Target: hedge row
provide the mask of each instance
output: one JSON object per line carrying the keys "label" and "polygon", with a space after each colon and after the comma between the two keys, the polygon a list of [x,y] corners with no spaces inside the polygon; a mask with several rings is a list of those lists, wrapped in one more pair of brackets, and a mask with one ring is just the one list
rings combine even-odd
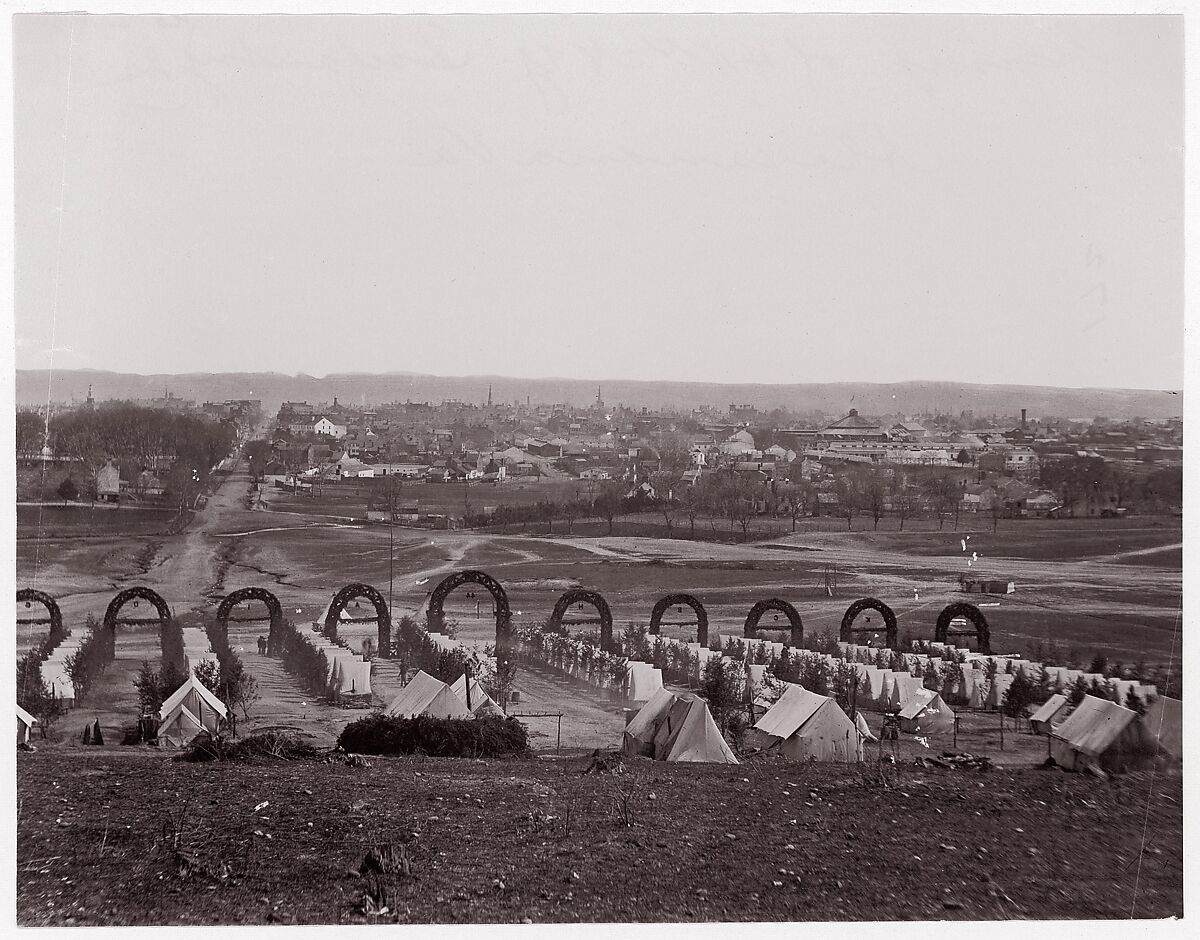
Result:
{"label": "hedge row", "polygon": [[420,716],[412,718],[400,718],[377,713],[349,724],[339,736],[338,745],[348,752],[365,754],[394,755],[424,754],[429,756],[474,758],[510,756],[526,752],[529,746],[526,728],[516,719],[495,716],[461,719]]}

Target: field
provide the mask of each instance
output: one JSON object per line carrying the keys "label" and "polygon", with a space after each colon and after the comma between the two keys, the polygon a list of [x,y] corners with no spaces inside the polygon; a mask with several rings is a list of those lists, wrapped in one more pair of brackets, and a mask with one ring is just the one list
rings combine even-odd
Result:
{"label": "field", "polygon": [[[117,742],[138,711],[132,680],[142,662],[160,655],[156,631],[121,629],[113,662],[91,694],[18,762],[19,911],[26,924],[361,921],[362,879],[348,873],[374,840],[411,840],[414,875],[394,885],[389,917],[412,921],[1081,917],[1163,916],[1180,910],[1179,779],[1129,777],[1110,784],[1035,769],[1045,757],[1045,739],[1000,728],[995,713],[962,711],[959,738],[934,739],[930,747],[989,755],[999,769],[990,774],[916,770],[913,759],[929,752],[907,735],[896,749],[895,786],[867,785],[856,768],[780,765],[760,759],[732,768],[636,763],[633,826],[613,818],[614,778],[580,775],[585,756],[620,742],[625,703],[539,665],[520,664],[517,711],[554,713],[526,720],[538,758],[497,763],[379,760],[359,772],[340,765],[186,765]],[[564,589],[582,585],[605,594],[618,626],[647,620],[656,599],[677,590],[697,595],[709,612],[711,633],[741,633],[746,612],[759,598],[781,597],[799,608],[807,634],[836,631],[847,605],[861,596],[876,596],[895,608],[902,636],[931,637],[937,612],[954,599],[984,603],[997,652],[1017,652],[1051,641],[1065,657],[1178,662],[1182,531],[1177,517],[1003,522],[996,533],[981,519],[939,530],[931,520],[874,532],[863,521],[803,520],[756,541],[695,541],[653,530],[662,519],[619,520],[611,537],[605,523],[576,523],[573,533],[437,531],[349,522],[333,502],[247,510],[248,478],[239,471],[221,484],[183,533],[147,532],[135,513],[107,512],[112,527],[39,534],[28,514],[18,517],[17,582],[55,595],[69,627],[77,631],[122,588],[141,583],[161,592],[177,615],[199,623],[236,587],[267,586],[298,625],[316,620],[342,585],[366,581],[391,598],[394,614],[420,616],[440,578],[465,567],[483,569],[501,581],[518,622],[543,621]],[[288,729],[327,749],[358,712],[314,699],[255,644],[267,625],[242,619],[254,606],[235,613],[229,639],[258,685],[260,697],[239,719],[239,732]],[[490,597],[458,590],[445,603],[461,639],[486,643],[496,636]],[[963,595],[956,587],[960,573],[1015,581],[1013,595]],[[377,706],[403,685],[395,662],[377,661],[371,681]],[[179,856],[161,841],[165,816],[183,817]],[[84,724],[100,720],[107,746],[87,749],[78,743]],[[366,620],[339,628],[353,645],[376,633]],[[695,629],[672,609],[663,633],[688,637]],[[21,626],[17,649],[32,647],[44,627]],[[1149,807],[1153,838],[1139,856],[1140,823]],[[1069,864],[1076,891],[1063,892],[1053,873]],[[209,882],[202,870],[223,861],[232,874]],[[909,857],[938,860],[931,873]],[[103,876],[85,876],[103,858]],[[768,614],[763,629],[785,627]]]}
{"label": "field", "polygon": [[[1183,913],[1182,779],[1131,776],[1110,784],[1054,771],[931,771],[902,766],[799,765],[774,761],[730,767],[630,761],[627,774],[584,775],[588,759],[485,761],[373,759],[369,768],[295,762],[260,764],[188,764],[144,754],[38,752],[18,759],[18,920],[21,925],[394,923],[635,921],[1160,918]],[[412,874],[385,876],[379,889],[387,914],[365,914],[362,860],[372,848],[387,843],[405,847]]]}

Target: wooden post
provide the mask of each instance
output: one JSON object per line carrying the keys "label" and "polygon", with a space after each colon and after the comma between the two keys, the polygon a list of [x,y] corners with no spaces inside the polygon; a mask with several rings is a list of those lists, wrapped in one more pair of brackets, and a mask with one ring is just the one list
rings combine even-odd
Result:
{"label": "wooden post", "polygon": [[464,679],[466,698],[466,705],[469,712],[471,711],[471,691],[470,684],[471,678],[469,665],[465,666]]}

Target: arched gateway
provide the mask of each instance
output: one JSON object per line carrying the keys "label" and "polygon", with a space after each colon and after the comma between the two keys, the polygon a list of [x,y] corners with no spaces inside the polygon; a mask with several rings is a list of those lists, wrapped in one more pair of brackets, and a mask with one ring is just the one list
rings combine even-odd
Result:
{"label": "arched gateway", "polygon": [[848,607],[841,621],[839,640],[854,644],[856,635],[879,633],[879,628],[865,624],[859,626],[855,624],[856,618],[866,610],[874,610],[882,615],[887,649],[896,649],[898,639],[897,632],[897,619],[891,607],[876,599],[868,597],[856,601]]}
{"label": "arched gateway", "polygon": [[779,598],[773,598],[758,601],[749,612],[744,625],[744,638],[757,638],[759,623],[763,615],[769,611],[775,611],[784,614],[789,621],[791,632],[789,645],[796,649],[803,645],[803,626],[801,618],[797,610],[789,603]]}
{"label": "arched gateway", "polygon": [[597,612],[600,626],[601,648],[606,651],[612,650],[613,617],[608,603],[600,593],[581,589],[571,589],[560,596],[550,616],[547,627],[552,630],[556,630],[562,625],[563,619],[570,607],[577,604],[590,604]]}
{"label": "arched gateway", "polygon": [[507,595],[500,583],[484,572],[476,570],[466,570],[449,575],[438,584],[430,596],[427,616],[430,629],[439,633],[445,625],[444,603],[449,594],[462,585],[468,583],[479,584],[491,594],[495,604],[497,657],[506,659],[511,637],[511,612]]}
{"label": "arched gateway", "polygon": [[652,609],[648,634],[655,635],[660,635],[662,616],[673,606],[689,606],[696,614],[697,641],[702,648],[706,648],[708,644],[708,620],[707,613],[703,605],[692,595],[682,593],[668,595],[658,600]]}
{"label": "arched gateway", "polygon": [[[935,628],[935,641],[943,643],[952,642],[951,637],[964,636],[976,636],[977,652],[986,655],[991,655],[990,638],[990,630],[987,620],[979,609],[971,604],[963,602],[949,604],[939,615]],[[971,624],[970,628],[964,630],[952,626],[952,621],[963,618]]]}
{"label": "arched gateway", "polygon": [[231,612],[239,604],[250,601],[261,601],[266,605],[267,617],[245,617],[235,618],[239,622],[260,622],[269,621],[268,649],[273,655],[278,649],[281,628],[283,624],[283,613],[280,603],[273,593],[262,588],[250,587],[234,591],[223,599],[217,609],[216,619],[222,633],[228,640],[228,624]]}
{"label": "arched gateway", "polygon": [[39,604],[46,610],[46,617],[17,617],[17,625],[32,625],[49,624],[49,638],[56,643],[64,636],[64,629],[61,611],[54,598],[48,594],[35,589],[26,588],[16,591],[16,600],[18,604],[24,603],[27,609],[32,607],[35,602]]}
{"label": "arched gateway", "polygon": [[342,588],[335,594],[325,619],[323,633],[331,639],[336,638],[338,625],[342,614],[351,600],[365,597],[375,608],[375,617],[352,618],[352,622],[377,621],[377,633],[378,655],[385,658],[390,654],[391,634],[390,612],[385,599],[377,589],[364,583],[352,583]]}

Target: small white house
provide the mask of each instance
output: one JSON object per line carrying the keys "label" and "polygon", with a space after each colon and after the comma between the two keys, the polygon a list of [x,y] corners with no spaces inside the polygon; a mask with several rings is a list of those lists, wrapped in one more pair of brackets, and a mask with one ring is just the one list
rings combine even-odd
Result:
{"label": "small white house", "polygon": [[311,430],[313,434],[329,436],[339,440],[347,435],[347,426],[334,424],[328,417],[323,416],[312,425]]}

